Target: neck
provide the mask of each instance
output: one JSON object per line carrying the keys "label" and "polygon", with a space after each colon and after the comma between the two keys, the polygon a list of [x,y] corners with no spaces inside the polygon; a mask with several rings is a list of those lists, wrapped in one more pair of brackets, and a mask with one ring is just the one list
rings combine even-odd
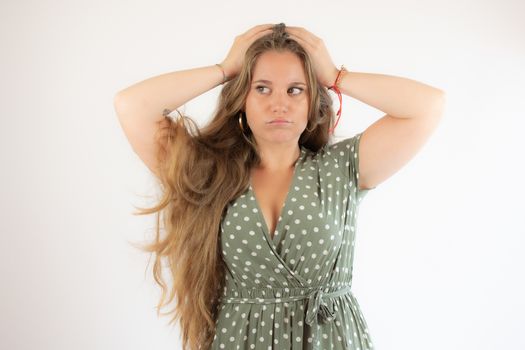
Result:
{"label": "neck", "polygon": [[269,145],[264,147],[260,147],[259,152],[261,159],[261,163],[256,169],[260,171],[267,171],[272,172],[285,171],[289,170],[294,167],[300,155],[300,148],[298,144],[289,146],[275,145]]}

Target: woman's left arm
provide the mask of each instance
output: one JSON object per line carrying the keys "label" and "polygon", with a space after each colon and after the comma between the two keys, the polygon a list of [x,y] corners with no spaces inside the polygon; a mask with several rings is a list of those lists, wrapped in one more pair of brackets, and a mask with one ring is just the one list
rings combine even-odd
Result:
{"label": "woman's left arm", "polygon": [[[440,116],[442,114],[445,100],[445,91],[411,79],[396,76],[381,74],[347,71],[343,71],[338,86],[342,94],[352,97],[380,110],[393,117],[402,118],[420,118]],[[337,68],[333,80],[337,78]]]}
{"label": "woman's left arm", "polygon": [[[341,93],[361,101],[384,112],[384,116],[374,122],[363,131],[360,139],[358,152],[359,162],[358,176],[360,189],[369,189],[375,187],[398,171],[412,159],[422,148],[439,124],[445,107],[445,92],[437,88],[406,78],[388,75],[347,71],[342,73],[338,86]],[[312,58],[318,80],[327,87],[332,86],[337,78],[338,70],[333,63],[324,44],[323,40],[301,27],[288,27],[287,30],[292,38],[302,45]]]}
{"label": "woman's left arm", "polygon": [[[441,114],[445,95],[443,90],[410,79],[391,75],[356,72],[351,71],[344,71],[337,86],[341,93],[359,100],[382,111],[388,115],[399,118],[405,118],[428,117]],[[286,27],[287,34],[304,47],[313,61],[314,66],[318,80],[326,87],[332,86],[335,82],[339,71],[334,64],[322,39],[301,27]]]}

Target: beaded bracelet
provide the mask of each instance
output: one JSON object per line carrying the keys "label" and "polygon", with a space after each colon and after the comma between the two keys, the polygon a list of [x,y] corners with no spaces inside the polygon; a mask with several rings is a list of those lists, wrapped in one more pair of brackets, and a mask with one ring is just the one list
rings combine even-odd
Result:
{"label": "beaded bracelet", "polygon": [[341,80],[344,73],[347,72],[346,68],[342,64],[341,67],[338,73],[336,80],[334,84],[335,86],[339,87],[340,80]]}

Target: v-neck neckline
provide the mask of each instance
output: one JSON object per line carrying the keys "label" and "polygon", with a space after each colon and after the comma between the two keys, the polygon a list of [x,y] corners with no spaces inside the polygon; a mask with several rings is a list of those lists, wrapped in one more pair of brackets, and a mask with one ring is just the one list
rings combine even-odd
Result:
{"label": "v-neck neckline", "polygon": [[[285,214],[285,210],[288,210],[288,203],[290,199],[291,193],[295,185],[297,175],[297,171],[298,165],[302,159],[304,154],[304,150],[302,146],[300,146],[300,154],[294,165],[291,182],[288,189],[285,199],[282,206],[276,223],[273,238],[269,231],[270,229],[265,219],[254,190],[252,186],[252,180],[250,175],[249,186],[249,190],[254,198],[254,206],[256,207],[259,220],[262,224],[264,233],[268,241],[272,243],[276,247],[277,243],[282,234],[280,230],[280,224],[283,220],[283,214]],[[279,232],[279,234],[275,236],[275,232]]]}

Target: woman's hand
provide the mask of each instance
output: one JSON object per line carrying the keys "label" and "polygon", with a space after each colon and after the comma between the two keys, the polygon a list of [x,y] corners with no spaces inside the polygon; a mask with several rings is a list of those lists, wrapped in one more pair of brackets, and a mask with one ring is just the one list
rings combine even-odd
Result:
{"label": "woman's hand", "polygon": [[313,60],[313,64],[318,80],[326,87],[332,86],[338,74],[338,70],[332,61],[322,39],[314,35],[302,27],[290,27],[286,26],[285,30],[289,35],[289,37],[297,41],[309,54]]}
{"label": "woman's hand", "polygon": [[235,37],[234,42],[227,55],[227,56],[221,64],[224,70],[228,80],[239,74],[240,70],[242,66],[246,50],[253,42],[259,38],[272,32],[273,24],[264,24],[253,27],[244,33]]}

